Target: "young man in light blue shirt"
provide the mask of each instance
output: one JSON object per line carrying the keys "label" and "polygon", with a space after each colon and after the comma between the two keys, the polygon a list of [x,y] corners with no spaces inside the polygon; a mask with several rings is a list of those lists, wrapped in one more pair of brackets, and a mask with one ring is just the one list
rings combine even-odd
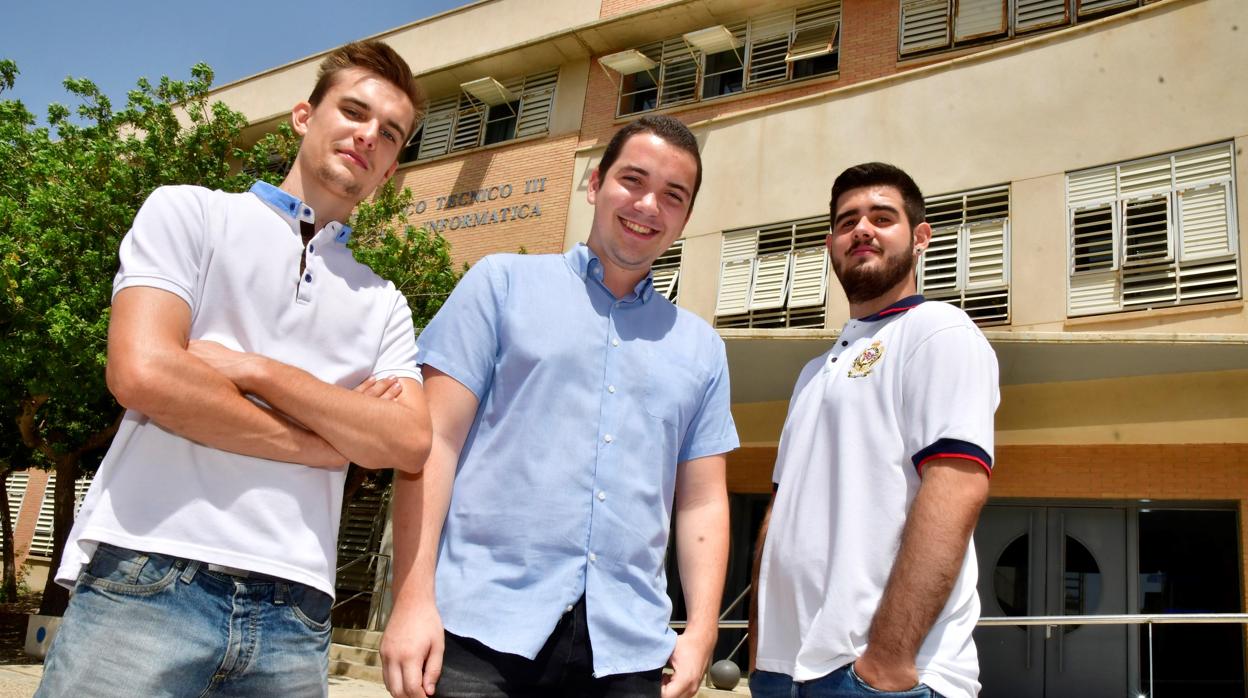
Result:
{"label": "young man in light blue shirt", "polygon": [[[728,546],[725,453],[739,445],[731,416],[725,345],[710,326],[653,291],[650,266],[682,233],[702,177],[696,140],[678,120],[663,116],[642,118],[617,132],[590,178],[588,199],[595,209],[589,240],[563,255],[486,257],[472,268],[419,339],[434,432],[434,446],[421,478],[405,478],[395,488],[395,609],[382,644],[386,684],[398,696],[520,696],[693,696],[715,643]],[[671,629],[664,563],[672,517],[677,518],[677,557],[688,613],[688,629],[678,637]]]}

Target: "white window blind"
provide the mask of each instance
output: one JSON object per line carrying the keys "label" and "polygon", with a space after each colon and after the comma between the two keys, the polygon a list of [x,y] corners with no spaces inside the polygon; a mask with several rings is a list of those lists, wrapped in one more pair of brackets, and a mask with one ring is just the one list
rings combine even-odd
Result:
{"label": "white window blind", "polygon": [[1009,322],[1009,301],[1008,270],[1009,186],[995,186],[986,188],[930,197],[925,201],[928,222],[932,227],[932,238],[919,263],[919,290],[928,298],[958,305],[977,323],[983,325],[1003,324]]}
{"label": "white window blind", "polygon": [[823,243],[828,227],[827,215],[725,233],[722,240],[720,285],[716,308],[716,327],[822,327],[826,287],[827,263]]}
{"label": "white window blind", "polygon": [[[432,101],[421,127],[414,152],[414,159],[421,160],[479,147],[486,144],[541,134],[549,130],[550,117],[554,106],[558,75],[558,69],[514,78],[501,83],[511,94],[520,95],[517,102],[490,107],[471,95],[464,93]],[[412,157],[412,151],[408,151],[408,157]]]}
{"label": "white window blind", "polygon": [[677,300],[679,275],[683,251],[684,239],[679,239],[652,264],[652,281],[655,292],[673,302]]}
{"label": "white window blind", "polygon": [[1075,316],[1239,298],[1240,291],[1233,195],[1233,147],[1226,143],[1071,173],[1067,177],[1068,218],[1070,229],[1070,269],[1068,313]]}
{"label": "white window blind", "polygon": [[1052,28],[1118,11],[1129,9],[1149,0],[900,0],[899,55],[904,57]]}
{"label": "white window blind", "polygon": [[[29,474],[25,472],[12,472],[6,478],[6,487],[10,516],[10,527],[16,527],[18,518],[29,480]],[[0,541],[4,534],[0,529]]]}
{"label": "white window blind", "polygon": [[954,37],[956,41],[966,41],[1001,35],[1007,30],[1006,0],[955,0],[956,6]]}

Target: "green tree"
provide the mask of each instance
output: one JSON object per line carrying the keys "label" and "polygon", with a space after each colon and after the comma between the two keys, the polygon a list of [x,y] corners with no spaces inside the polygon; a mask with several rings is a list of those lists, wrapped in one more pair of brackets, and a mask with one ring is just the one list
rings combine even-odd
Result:
{"label": "green tree", "polygon": [[[73,518],[74,484],[84,468],[94,467],[115,432],[123,413],[108,391],[104,379],[108,317],[118,246],[143,200],[157,187],[168,184],[193,184],[230,191],[245,191],[258,175],[276,185],[284,174],[272,165],[292,161],[298,145],[288,126],[245,149],[238,146],[246,118],[208,96],[214,74],[206,65],[197,64],[187,82],[162,78],[156,85],[142,78],[119,112],[90,80],[69,78],[63,85],[79,105],[74,113],[58,103],[48,107],[48,127],[36,127],[34,118],[19,101],[0,99],[0,330],[0,376],[7,386],[0,398],[13,400],[22,444],[56,472],[53,571],[57,568]],[[357,251],[412,296],[413,307],[436,307],[454,282],[445,239],[406,227],[403,207],[411,195],[391,190],[363,210],[357,225]],[[49,578],[40,612],[59,615],[67,602],[67,593]],[[19,71],[12,61],[0,61],[0,93],[12,87]]]}

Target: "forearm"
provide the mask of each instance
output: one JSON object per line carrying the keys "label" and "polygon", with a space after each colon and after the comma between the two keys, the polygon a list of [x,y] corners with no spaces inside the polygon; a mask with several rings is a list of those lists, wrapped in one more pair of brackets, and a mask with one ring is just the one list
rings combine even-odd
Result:
{"label": "forearm", "polygon": [[965,461],[940,461],[926,465],[924,481],[912,505],[902,534],[900,547],[868,636],[868,650],[876,659],[913,664],[920,647],[946,603],[959,574],[978,515],[987,496],[987,479],[979,466]]}
{"label": "forearm", "polygon": [[729,510],[726,489],[716,476],[708,483],[703,483],[694,491],[678,496],[675,509],[677,562],[680,574],[687,612],[688,623],[685,632],[708,642],[708,650],[715,642],[718,632],[718,620],[726,572],[729,543]]}
{"label": "forearm", "polygon": [[108,371],[109,387],[122,405],[141,413],[166,430],[207,446],[248,456],[320,467],[343,467],[347,462],[346,458],[316,434],[293,423],[281,415],[254,403],[242,395],[232,382],[184,349],[169,348],[147,352],[140,366],[133,362],[124,370],[115,368],[111,359]]}
{"label": "forearm", "polygon": [[[240,389],[259,396],[279,411],[290,416],[324,439],[349,460],[367,468],[393,468],[400,471],[417,472],[427,456],[429,445],[429,416],[418,385],[413,379],[401,400],[379,400],[323,381],[301,369],[256,355],[248,355],[255,358],[255,366],[245,381],[237,381]],[[418,395],[408,396],[414,390]]]}
{"label": "forearm", "polygon": [[435,600],[435,574],[439,542],[449,503],[455,469],[454,457],[448,458],[444,448],[435,441],[429,458],[419,474],[399,473],[395,483],[393,517],[394,539],[394,576],[396,605],[417,604],[432,604]]}

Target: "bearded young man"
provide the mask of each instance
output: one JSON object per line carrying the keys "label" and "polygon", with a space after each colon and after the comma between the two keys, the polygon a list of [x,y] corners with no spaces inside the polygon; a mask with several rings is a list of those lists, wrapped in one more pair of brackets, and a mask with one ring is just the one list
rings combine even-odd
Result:
{"label": "bearded young man", "polygon": [[107,385],[127,411],[66,543],[57,580],[75,590],[36,694],[41,697],[325,696],[338,524],[347,462],[370,468],[419,469],[429,448],[431,429],[422,390],[410,310],[402,293],[351,257],[347,220],[355,206],[394,173],[401,150],[419,123],[427,102],[404,60],[387,45],[372,41],[346,45],[327,56],[310,97],[292,108],[292,126],[303,139],[291,171],[279,188],[260,182],[239,195],[190,186],[161,187],[147,199],[120,247],[108,341]]}
{"label": "bearded young man", "polygon": [[910,177],[892,165],[868,163],[847,169],[835,180],[830,205],[832,225],[826,242],[833,268],[849,300],[851,316],[831,350],[805,366],[796,384],[781,439],[773,481],[776,489],[756,557],[757,647],[750,689],[755,698],[892,696],[970,698],[978,694],[978,664],[971,635],[979,615],[974,552],[969,540],[987,493],[992,464],[993,414],[999,401],[996,356],[980,331],[960,309],[916,295],[915,265],[931,236],[920,190]]}

